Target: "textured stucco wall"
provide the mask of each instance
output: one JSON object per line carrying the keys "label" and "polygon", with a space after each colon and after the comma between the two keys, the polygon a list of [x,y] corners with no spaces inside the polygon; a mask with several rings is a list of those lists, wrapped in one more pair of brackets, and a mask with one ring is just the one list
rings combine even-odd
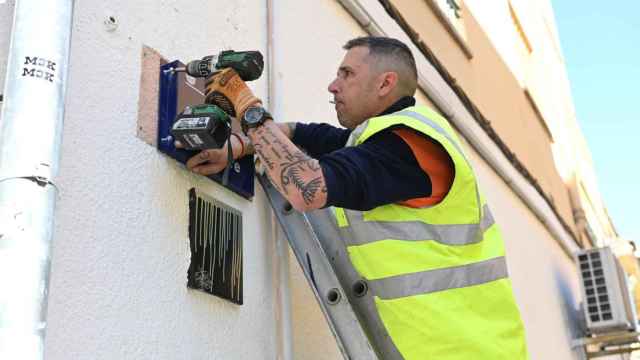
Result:
{"label": "textured stucco wall", "polygon": [[[60,175],[57,181],[60,192],[56,214],[46,344],[46,359],[275,359],[276,355],[273,291],[273,246],[270,217],[267,206],[260,196],[250,203],[206,179],[192,174],[136,137],[141,47],[147,44],[169,58],[187,60],[225,49],[266,49],[266,9],[263,1],[243,0],[224,3],[201,1],[120,1],[96,2],[76,1]],[[239,306],[186,288],[186,275],[189,262],[189,249],[187,236],[188,188],[195,187],[244,213],[244,306]],[[266,96],[266,80],[262,79],[251,84],[259,96]],[[108,32],[103,21],[112,15],[119,23],[116,31]]]}

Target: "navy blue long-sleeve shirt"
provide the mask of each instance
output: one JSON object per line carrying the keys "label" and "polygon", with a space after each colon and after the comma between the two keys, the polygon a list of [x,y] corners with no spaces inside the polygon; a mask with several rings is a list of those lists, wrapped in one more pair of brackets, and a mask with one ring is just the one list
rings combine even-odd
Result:
{"label": "navy blue long-sleeve shirt", "polygon": [[[382,205],[431,195],[431,182],[429,176],[422,170],[409,146],[389,128],[375,134],[358,146],[345,147],[351,131],[326,124],[313,123],[309,124],[297,123],[292,140],[295,144],[306,150],[309,156],[318,159],[323,172],[328,192],[326,206],[335,206],[358,210],[368,210]],[[415,99],[411,97],[404,97],[380,114],[384,115],[399,111],[407,107],[415,105]]]}

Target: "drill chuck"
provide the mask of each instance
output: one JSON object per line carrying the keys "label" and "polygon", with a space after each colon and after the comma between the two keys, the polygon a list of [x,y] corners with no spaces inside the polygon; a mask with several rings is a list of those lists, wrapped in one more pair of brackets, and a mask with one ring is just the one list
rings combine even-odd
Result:
{"label": "drill chuck", "polygon": [[186,65],[186,73],[194,77],[207,77],[211,75],[216,72],[215,66],[216,60],[211,61],[213,57],[218,57],[214,55],[215,56],[207,56],[200,60],[194,60],[190,62]]}

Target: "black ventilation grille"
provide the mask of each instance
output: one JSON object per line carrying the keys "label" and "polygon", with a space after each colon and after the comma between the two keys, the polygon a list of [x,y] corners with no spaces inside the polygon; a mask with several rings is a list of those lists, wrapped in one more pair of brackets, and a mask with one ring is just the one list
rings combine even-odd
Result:
{"label": "black ventilation grille", "polygon": [[579,264],[586,294],[586,304],[589,317],[592,322],[607,321],[612,319],[611,303],[609,298],[607,286],[604,275],[602,260],[599,253],[594,251],[589,253],[578,256]]}
{"label": "black ventilation grille", "polygon": [[203,194],[198,193],[194,188],[189,191],[189,234],[191,254],[191,261],[188,273],[188,281],[187,286],[223,298],[240,305],[243,303],[242,283],[242,216],[239,211]]}

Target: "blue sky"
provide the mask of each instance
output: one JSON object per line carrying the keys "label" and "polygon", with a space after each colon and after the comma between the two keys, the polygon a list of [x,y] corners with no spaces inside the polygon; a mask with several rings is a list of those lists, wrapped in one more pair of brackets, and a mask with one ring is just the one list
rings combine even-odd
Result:
{"label": "blue sky", "polygon": [[571,84],[573,98],[578,120],[589,145],[596,170],[600,190],[611,218],[620,236],[640,244],[640,162],[637,157],[640,152],[640,33],[640,1],[630,0],[608,2],[591,0],[586,1],[552,0],[562,48]]}

